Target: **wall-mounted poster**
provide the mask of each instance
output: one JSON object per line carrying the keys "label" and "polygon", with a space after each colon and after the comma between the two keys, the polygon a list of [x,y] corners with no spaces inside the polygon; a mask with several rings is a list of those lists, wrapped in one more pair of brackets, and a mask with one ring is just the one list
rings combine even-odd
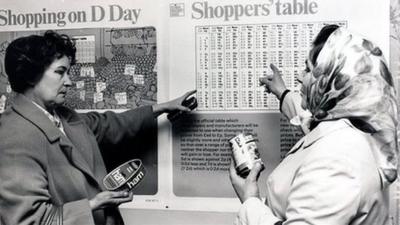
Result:
{"label": "wall-mounted poster", "polygon": [[202,1],[188,0],[178,1],[170,0],[102,1],[90,0],[80,1],[66,0],[57,2],[46,0],[40,4],[17,0],[2,3],[0,13],[0,113],[11,103],[13,95],[4,69],[3,60],[6,47],[13,39],[30,34],[40,34],[49,29],[71,36],[76,41],[78,62],[70,69],[72,85],[67,96],[66,105],[80,112],[113,110],[117,112],[165,101],[180,96],[190,90],[197,89],[198,109],[172,123],[164,116],[158,119],[158,126],[132,140],[125,140],[115,151],[123,151],[128,154],[104,154],[109,170],[132,158],[141,158],[148,173],[135,191],[135,200],[120,207],[133,208],[225,212],[235,212],[240,204],[229,181],[228,169],[231,161],[231,152],[228,140],[239,133],[249,133],[254,136],[266,168],[261,177],[261,196],[265,197],[265,182],[268,176],[302,134],[279,114],[279,102],[259,85],[258,79],[269,74],[269,66],[271,62],[281,69],[284,80],[293,91],[299,90],[297,79],[302,70],[312,39],[325,24],[337,24],[364,35],[379,45],[385,55],[389,58],[389,2],[377,0],[328,1],[324,0],[214,0]]}

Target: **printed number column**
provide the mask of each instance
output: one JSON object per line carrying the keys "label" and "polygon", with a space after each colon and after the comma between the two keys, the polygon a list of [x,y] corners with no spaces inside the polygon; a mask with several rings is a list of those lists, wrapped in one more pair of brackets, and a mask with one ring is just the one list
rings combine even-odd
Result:
{"label": "printed number column", "polygon": [[198,105],[199,110],[206,110],[210,108],[210,87],[211,89],[210,80],[210,27],[196,27],[196,49],[197,53],[196,60],[196,85],[198,102],[199,106]]}
{"label": "printed number column", "polygon": [[223,110],[224,108],[224,67],[225,66],[224,59],[224,37],[223,39],[224,33],[224,26],[212,26],[210,35],[211,35],[210,49],[211,71],[211,108],[214,110]]}
{"label": "printed number column", "polygon": [[240,96],[239,75],[240,67],[239,56],[240,30],[239,26],[226,26],[225,29],[225,85],[226,83],[225,89],[226,109],[231,110],[240,109],[240,101],[239,103]]}
{"label": "printed number column", "polygon": [[242,25],[241,28],[240,56],[240,73],[241,95],[241,109],[254,109],[254,99],[255,99],[253,87],[254,87],[254,81],[255,77],[254,70],[254,54],[253,50],[254,42],[254,27],[251,25]]}

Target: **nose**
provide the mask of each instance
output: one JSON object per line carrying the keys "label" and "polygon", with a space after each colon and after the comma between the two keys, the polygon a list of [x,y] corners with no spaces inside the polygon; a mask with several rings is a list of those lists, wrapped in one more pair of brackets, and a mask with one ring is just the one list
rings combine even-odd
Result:
{"label": "nose", "polygon": [[69,74],[66,74],[64,77],[64,86],[68,86],[68,87],[72,85],[72,82],[70,78]]}
{"label": "nose", "polygon": [[307,72],[304,70],[302,70],[299,75],[297,79],[297,81],[301,84],[302,84],[305,76],[306,76]]}

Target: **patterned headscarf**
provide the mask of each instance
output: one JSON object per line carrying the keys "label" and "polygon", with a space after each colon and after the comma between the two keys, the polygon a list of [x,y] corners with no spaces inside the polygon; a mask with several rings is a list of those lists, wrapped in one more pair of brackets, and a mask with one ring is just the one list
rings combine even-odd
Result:
{"label": "patterned headscarf", "polygon": [[305,96],[308,109],[311,113],[314,122],[344,118],[348,118],[362,130],[371,134],[379,147],[373,154],[379,167],[379,172],[382,179],[382,186],[385,187],[397,178],[397,156],[398,152],[397,139],[397,107],[396,94],[392,77],[389,71],[381,50],[371,42],[359,36],[352,34],[344,28],[338,28],[329,37],[318,56],[314,68],[311,68],[310,80],[305,85]]}

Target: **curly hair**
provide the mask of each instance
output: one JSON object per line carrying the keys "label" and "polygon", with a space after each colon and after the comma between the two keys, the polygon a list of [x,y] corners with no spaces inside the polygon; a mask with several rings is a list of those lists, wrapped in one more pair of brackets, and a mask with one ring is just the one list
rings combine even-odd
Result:
{"label": "curly hair", "polygon": [[50,30],[45,32],[43,36],[37,35],[32,35],[16,39],[10,43],[6,50],[4,64],[5,62],[5,69],[12,89],[16,92],[21,93],[25,92],[29,88],[35,86],[41,79],[45,71],[54,60],[62,58],[63,56],[67,56],[70,60],[72,66],[76,61],[76,49],[74,41],[66,35],[62,35]]}

